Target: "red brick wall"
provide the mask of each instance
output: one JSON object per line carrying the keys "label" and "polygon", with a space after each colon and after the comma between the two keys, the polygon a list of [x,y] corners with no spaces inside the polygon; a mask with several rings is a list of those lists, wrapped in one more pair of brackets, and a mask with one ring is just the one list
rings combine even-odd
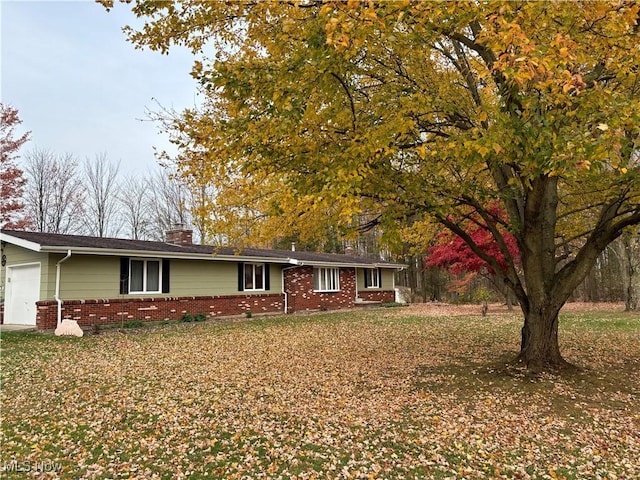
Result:
{"label": "red brick wall", "polygon": [[288,308],[289,312],[323,309],[336,309],[352,307],[355,300],[355,268],[341,268],[339,276],[340,286],[340,291],[336,292],[314,292],[313,287],[313,267],[304,266],[285,271],[285,289],[288,293]]}
{"label": "red brick wall", "polygon": [[[254,314],[280,312],[284,310],[284,298],[282,294],[265,294],[257,295],[210,296],[202,297],[140,298],[84,300],[65,301],[62,306],[62,319],[76,319],[80,326],[116,324],[134,320],[147,321],[176,320],[181,318],[184,313],[195,315],[203,313],[209,318],[245,314],[249,312]],[[37,328],[41,330],[49,330],[57,327],[57,303],[53,301],[38,301]]]}
{"label": "red brick wall", "polygon": [[395,291],[383,290],[374,290],[372,291],[361,291],[357,294],[359,298],[365,301],[393,302],[395,301]]}

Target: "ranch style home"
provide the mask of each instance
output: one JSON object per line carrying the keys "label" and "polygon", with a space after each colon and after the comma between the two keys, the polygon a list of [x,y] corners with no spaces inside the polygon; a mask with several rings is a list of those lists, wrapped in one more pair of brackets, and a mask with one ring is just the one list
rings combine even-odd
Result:
{"label": "ranch style home", "polygon": [[0,286],[1,319],[6,324],[34,325],[40,330],[54,329],[64,319],[76,320],[81,327],[119,323],[131,320],[154,321],[180,318],[186,313],[194,315],[202,313],[209,317],[348,308],[360,303],[390,302],[395,300],[394,274],[402,265],[348,255],[279,250],[222,248],[193,244],[191,230],[178,229],[167,232],[166,242],[161,242],[4,230],[0,232],[1,253]]}

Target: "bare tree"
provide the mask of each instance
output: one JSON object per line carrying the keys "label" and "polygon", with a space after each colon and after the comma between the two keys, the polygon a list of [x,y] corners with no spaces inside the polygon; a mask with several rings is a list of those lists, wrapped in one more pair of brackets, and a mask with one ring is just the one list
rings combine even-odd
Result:
{"label": "bare tree", "polygon": [[152,221],[150,226],[149,233],[152,239],[160,241],[164,241],[166,231],[171,230],[177,223],[186,227],[191,226],[191,216],[188,207],[188,190],[184,184],[175,176],[163,170],[159,170],[158,172],[151,176],[150,181],[153,185],[153,189],[150,193],[150,213]]}
{"label": "bare tree", "polygon": [[120,162],[113,163],[108,160],[106,153],[96,154],[93,160],[87,158],[84,164],[84,173],[86,185],[85,208],[85,226],[89,234],[97,237],[114,236],[119,232],[122,222],[119,218],[118,190],[119,192],[118,177]]}
{"label": "bare tree", "polygon": [[25,205],[27,213],[36,231],[52,233],[75,233],[82,232],[84,228],[82,217],[83,211],[84,189],[82,182],[78,174],[78,163],[71,154],[57,156],[49,150],[35,149],[25,155],[25,176],[27,180],[25,191]]}
{"label": "bare tree", "polygon": [[622,236],[613,243],[614,250],[620,263],[624,290],[623,294],[626,311],[636,311],[640,309],[640,233],[625,232]]}
{"label": "bare tree", "polygon": [[119,194],[119,202],[123,219],[123,224],[129,238],[139,240],[143,240],[151,238],[150,232],[153,221],[150,208],[152,203],[152,195],[153,189],[148,179],[143,178],[136,176],[129,176],[124,179]]}

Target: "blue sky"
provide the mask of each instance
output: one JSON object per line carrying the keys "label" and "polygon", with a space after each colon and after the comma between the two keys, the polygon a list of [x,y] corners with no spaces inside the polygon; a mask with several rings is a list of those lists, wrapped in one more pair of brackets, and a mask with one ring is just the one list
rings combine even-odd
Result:
{"label": "blue sky", "polygon": [[158,110],[157,102],[164,107],[180,110],[197,102],[196,85],[189,74],[193,58],[186,49],[173,49],[167,56],[147,50],[135,50],[121,31],[122,26],[138,22],[125,4],[118,4],[109,12],[93,1],[14,1],[0,0],[1,61],[0,98],[19,110],[23,130],[31,130],[31,141],[22,148],[22,154],[35,147],[49,149],[57,153],[71,153],[80,160],[105,152],[112,161],[120,161],[123,172],[143,173],[158,166],[151,147],[169,148],[167,135],[159,131],[157,124],[146,120],[146,109]]}

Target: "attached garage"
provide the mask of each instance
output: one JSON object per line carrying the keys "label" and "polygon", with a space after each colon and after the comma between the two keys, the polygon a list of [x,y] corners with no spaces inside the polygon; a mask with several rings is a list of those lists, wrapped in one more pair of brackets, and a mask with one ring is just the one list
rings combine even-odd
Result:
{"label": "attached garage", "polygon": [[36,303],[39,299],[40,287],[40,274],[41,266],[38,262],[37,264],[32,264],[7,267],[6,274],[5,314],[4,323],[8,324],[31,325],[36,326],[36,313],[37,315]]}

